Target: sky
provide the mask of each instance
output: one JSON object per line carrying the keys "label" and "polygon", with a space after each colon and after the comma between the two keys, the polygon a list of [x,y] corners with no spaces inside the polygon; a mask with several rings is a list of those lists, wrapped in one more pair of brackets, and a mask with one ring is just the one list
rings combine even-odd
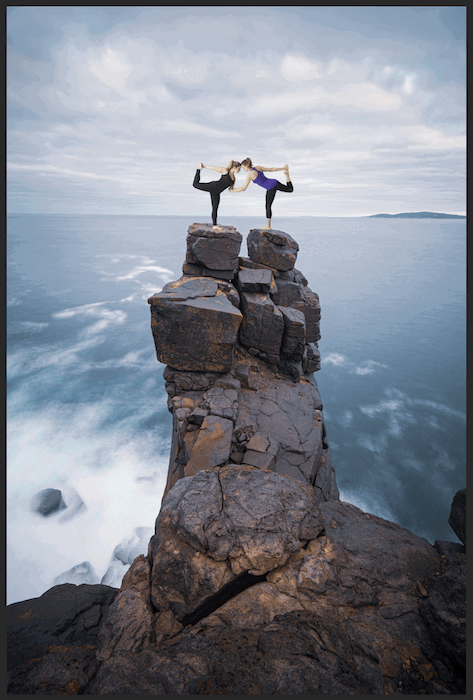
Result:
{"label": "sky", "polygon": [[[7,20],[8,66],[7,177],[8,213],[210,215],[210,197],[191,186],[198,163],[220,166],[250,157],[255,165],[289,167],[294,193],[278,194],[277,211],[280,216],[363,216],[381,213],[428,211],[465,214],[466,46],[466,6],[246,6],[242,7],[186,6],[9,6]],[[245,216],[264,212],[261,188],[251,185],[244,193],[223,193],[219,214]],[[219,174],[204,169],[201,181],[218,180]],[[284,182],[282,171],[273,175]],[[244,171],[236,181],[243,185]]]}

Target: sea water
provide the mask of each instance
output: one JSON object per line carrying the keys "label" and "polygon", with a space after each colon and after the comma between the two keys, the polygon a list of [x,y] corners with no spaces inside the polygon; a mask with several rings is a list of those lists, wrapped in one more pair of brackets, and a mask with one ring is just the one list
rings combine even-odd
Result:
{"label": "sea water", "polygon": [[[166,478],[172,424],[162,374],[164,367],[156,361],[147,298],[181,275],[188,226],[206,217],[12,215],[8,216],[7,319],[8,394],[7,399],[7,481],[8,603],[41,595],[65,572],[88,561],[88,576],[68,576],[71,581],[101,582],[109,569],[115,547],[140,534],[143,554],[158,513]],[[342,500],[408,528],[433,544],[435,540],[459,541],[447,523],[453,495],[465,485],[465,388],[466,334],[465,311],[465,220],[437,220],[303,217],[274,219],[274,227],[290,234],[300,245],[296,267],[302,271],[321,302],[321,370],[315,374],[322,398],[328,437]],[[61,489],[67,508],[45,517],[34,511],[34,495],[46,488]],[[236,227],[244,237],[241,254],[247,255],[245,239],[250,229],[263,224],[254,218],[232,217],[218,222]],[[126,563],[111,576],[106,581],[119,587]]]}

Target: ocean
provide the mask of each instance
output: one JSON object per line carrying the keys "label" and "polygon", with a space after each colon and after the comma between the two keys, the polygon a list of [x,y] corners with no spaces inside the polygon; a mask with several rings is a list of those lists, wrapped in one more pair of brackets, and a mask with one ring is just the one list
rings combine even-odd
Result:
{"label": "ocean", "polygon": [[[207,217],[13,215],[7,221],[7,604],[38,596],[58,582],[103,582],[118,586],[134,555],[145,552],[160,506],[166,478],[172,420],[167,408],[162,365],[157,362],[150,327],[148,297],[181,275],[188,226]],[[466,483],[466,225],[464,219],[276,218],[272,225],[292,236],[300,246],[297,265],[321,300],[321,370],[315,374],[323,402],[327,434],[342,500],[401,525],[429,540],[458,540],[447,522],[452,498]],[[33,509],[38,492],[48,488],[61,490],[66,507],[46,517]],[[250,229],[263,224],[251,217],[221,217],[218,223],[235,226],[244,238],[241,255],[247,255],[245,239]]]}

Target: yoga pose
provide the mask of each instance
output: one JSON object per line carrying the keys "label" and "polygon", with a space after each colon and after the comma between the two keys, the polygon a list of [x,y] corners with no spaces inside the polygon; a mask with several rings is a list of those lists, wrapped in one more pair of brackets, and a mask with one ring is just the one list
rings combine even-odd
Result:
{"label": "yoga pose", "polygon": [[[248,172],[244,185],[238,188],[231,188],[233,192],[245,191],[251,181],[267,190],[266,195],[266,209],[267,225],[261,228],[267,230],[271,229],[271,225],[272,211],[271,207],[277,191],[292,192],[293,186],[290,179],[288,166],[268,168],[260,166],[253,167],[251,158],[247,158],[241,162],[241,167]],[[284,170],[286,177],[286,186],[275,179],[269,179],[262,173],[268,171],[272,172],[281,170]]]}
{"label": "yoga pose", "polygon": [[[216,230],[224,230],[217,223],[217,212],[220,200],[220,195],[225,189],[230,188],[230,191],[233,190],[235,179],[235,174],[240,171],[241,163],[232,160],[227,167],[209,166],[205,166],[200,162],[194,178],[193,186],[198,189],[209,192],[211,196],[213,229]],[[208,183],[200,183],[200,171],[204,168],[211,169],[223,174],[219,180]]]}

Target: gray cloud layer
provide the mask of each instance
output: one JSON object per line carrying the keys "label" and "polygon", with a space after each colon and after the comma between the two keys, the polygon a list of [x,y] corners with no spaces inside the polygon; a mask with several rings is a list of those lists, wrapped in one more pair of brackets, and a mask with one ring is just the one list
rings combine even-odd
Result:
{"label": "gray cloud layer", "polygon": [[[225,166],[230,159],[250,156],[255,163],[270,166],[290,164],[295,193],[278,201],[279,215],[360,215],[381,212],[428,210],[463,213],[465,209],[465,44],[466,8],[356,7],[237,8],[185,7],[17,7],[8,13],[9,207],[11,212],[72,212],[182,214],[208,212],[208,198],[190,186],[197,162]],[[241,215],[261,212],[262,197],[255,187],[238,196],[225,193],[222,212]]]}

